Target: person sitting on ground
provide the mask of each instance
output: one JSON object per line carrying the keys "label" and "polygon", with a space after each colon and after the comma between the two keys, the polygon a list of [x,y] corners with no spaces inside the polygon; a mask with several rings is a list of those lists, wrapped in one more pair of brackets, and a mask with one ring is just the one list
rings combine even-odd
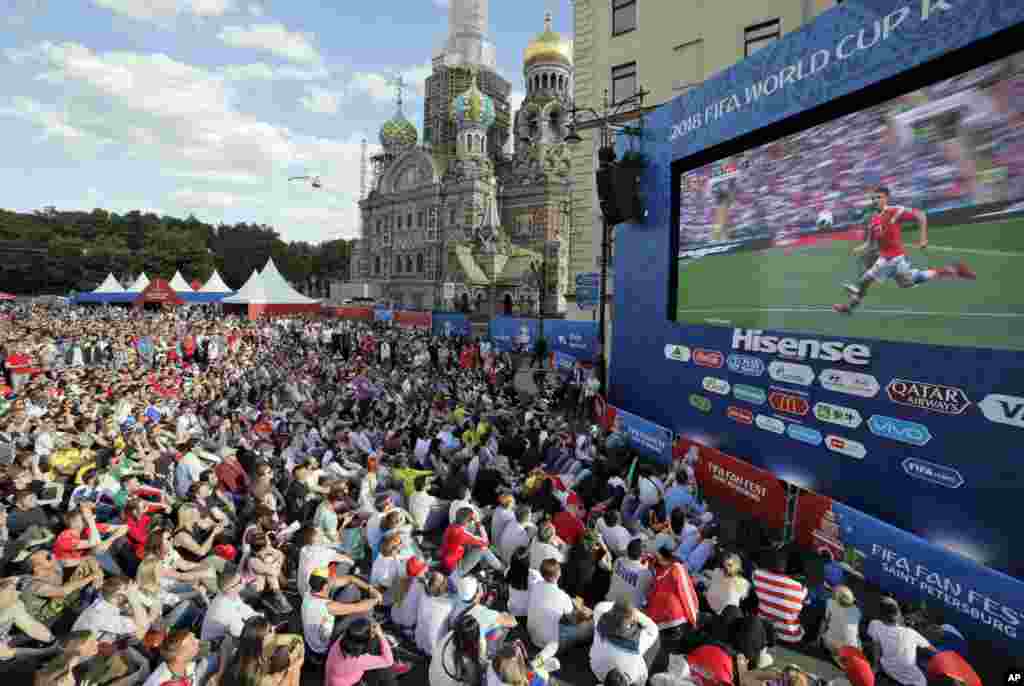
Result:
{"label": "person sitting on ground", "polygon": [[431,572],[426,583],[425,594],[420,603],[415,630],[415,638],[417,649],[427,655],[432,655],[436,643],[446,631],[449,619],[456,603],[449,593],[449,583],[445,576],[438,572]]}
{"label": "person sitting on ground", "polygon": [[644,607],[647,603],[648,591],[653,575],[649,565],[644,561],[644,543],[642,539],[636,538],[628,542],[625,555],[615,560],[612,570],[612,577],[607,597],[609,601],[618,601],[626,598],[630,599],[635,607]]}
{"label": "person sitting on ground", "polygon": [[542,580],[540,572],[529,568],[529,548],[523,544],[512,556],[506,578],[508,586],[508,610],[511,615],[517,617],[525,617],[528,612],[529,594],[532,587]]}
{"label": "person sitting on ground", "polygon": [[605,513],[603,517],[598,520],[597,526],[598,530],[609,549],[617,558],[626,554],[626,548],[634,537],[621,523],[621,514],[616,510],[612,510]]}
{"label": "person sitting on ground", "polygon": [[548,521],[540,525],[536,539],[531,543],[530,552],[530,569],[539,569],[542,562],[547,559],[554,559],[561,563],[565,563],[567,546],[557,535],[554,526]]}
{"label": "person sitting on ground", "polygon": [[590,650],[590,667],[599,680],[606,680],[609,672],[617,669],[628,678],[626,683],[636,686],[646,685],[649,672],[660,650],[658,626],[642,612],[636,609],[627,598],[614,603],[606,601],[598,604],[594,609],[595,630],[593,643]]}
{"label": "person sitting on ground", "polygon": [[905,626],[898,602],[891,597],[881,599],[879,619],[872,620],[868,625],[867,634],[872,641],[871,660],[876,673],[879,669],[887,676],[902,686],[927,686],[927,678],[917,665],[918,649],[924,649],[935,652],[932,644],[914,628]]}
{"label": "person sitting on ground", "polygon": [[[438,530],[447,526],[450,503],[444,501],[429,493],[430,477],[426,475],[416,476],[414,483],[414,491],[409,497],[409,508],[416,530],[426,532]],[[494,537],[495,541],[500,540]]]}
{"label": "person sitting on ground", "polygon": [[755,570],[753,577],[753,586],[758,604],[758,613],[764,620],[773,624],[776,640],[792,645],[801,642],[804,637],[804,629],[800,621],[800,615],[807,596],[807,589],[802,583],[787,574],[789,559],[785,551],[776,551],[769,555],[767,569],[759,568]]}
{"label": "person sitting on ground", "polygon": [[449,624],[455,626],[461,617],[468,615],[475,617],[479,626],[481,639],[485,641],[489,654],[493,655],[496,647],[502,644],[508,631],[518,625],[516,618],[511,614],[495,611],[483,604],[485,588],[478,579],[472,576],[459,577],[456,583],[456,592],[459,602],[452,614]]}
{"label": "person sitting on ground", "polygon": [[344,637],[334,642],[330,649],[325,670],[324,686],[354,686],[361,683],[367,686],[391,686],[396,683],[396,677],[409,671],[410,665],[395,662],[390,643],[382,628],[368,619],[358,618],[349,625]]}
{"label": "person sitting on ground", "polygon": [[254,536],[251,545],[251,550],[246,561],[244,572],[253,578],[249,587],[254,594],[266,593],[268,597],[266,600],[268,608],[280,614],[287,614],[293,609],[291,604],[284,596],[281,590],[280,580],[282,575],[285,559],[284,554],[270,545],[269,539],[266,534],[261,532]]}
{"label": "person sitting on ground", "polygon": [[[104,582],[98,598],[80,614],[72,627],[72,631],[92,631],[118,639],[123,638],[132,638],[142,641],[150,627],[160,616],[160,606],[149,609],[140,601],[134,583],[123,577],[108,577]],[[123,616],[122,611],[127,611],[130,616]]]}
{"label": "person sitting on ground", "polygon": [[558,586],[561,575],[561,565],[557,559],[550,558],[541,562],[540,571],[543,580],[531,589],[528,606],[527,627],[530,638],[533,644],[543,649],[552,643],[557,643],[559,652],[566,651],[577,645],[587,642],[592,638],[594,627],[591,610],[585,607],[580,598],[573,599]]}
{"label": "person sitting on ground", "polygon": [[426,592],[424,581],[428,567],[427,563],[417,557],[409,557],[405,565],[405,573],[399,580],[391,612],[391,620],[407,633],[411,635],[415,628],[421,601]]}
{"label": "person sitting on ground", "polygon": [[[30,616],[51,629],[68,629],[80,610],[87,606],[104,583],[104,573],[95,561],[80,563],[69,580],[65,582],[63,571],[54,556],[45,548],[29,553],[27,559],[31,574],[21,591],[21,600]],[[85,591],[89,592],[87,601]]]}
{"label": "person sitting on ground", "polygon": [[485,531],[482,536],[473,535],[469,530],[478,523],[476,512],[471,507],[462,507],[456,514],[453,521],[445,531],[440,552],[443,569],[450,574],[456,573],[460,576],[469,575],[482,560],[492,569],[500,572],[505,565],[490,551]]}
{"label": "person sitting on ground", "polygon": [[[341,637],[350,623],[356,618],[369,616],[382,600],[380,592],[357,577],[344,575],[331,578],[329,570],[324,568],[313,571],[308,581],[309,590],[303,597],[301,616],[306,644],[313,653],[323,656],[327,654],[332,643]],[[364,592],[368,597],[362,599]]]}
{"label": "person sitting on ground", "polygon": [[277,633],[272,624],[263,616],[255,616],[246,621],[238,645],[226,666],[222,668],[218,686],[297,686],[305,651],[301,637]]}
{"label": "person sitting on ground", "polygon": [[750,592],[751,584],[742,575],[742,562],[739,556],[735,554],[729,554],[724,558],[720,567],[710,571],[704,595],[709,607],[715,616],[719,616],[725,608],[729,606],[742,607]]}
{"label": "person sitting on ground", "polygon": [[476,686],[481,683],[486,665],[486,647],[476,618],[470,615],[463,615],[456,624],[455,628],[440,639],[431,659],[429,669],[429,686]]}
{"label": "person sitting on ground", "polygon": [[535,527],[532,521],[532,509],[527,505],[521,505],[516,508],[514,520],[508,522],[502,531],[501,538],[496,541],[501,559],[507,565],[516,551],[523,547],[529,547]]}
{"label": "person sitting on ground", "polygon": [[846,646],[861,649],[859,631],[862,615],[852,591],[848,586],[840,585],[834,589],[832,598],[828,601],[821,627],[820,641],[822,645],[832,658],[836,661],[842,649]]}

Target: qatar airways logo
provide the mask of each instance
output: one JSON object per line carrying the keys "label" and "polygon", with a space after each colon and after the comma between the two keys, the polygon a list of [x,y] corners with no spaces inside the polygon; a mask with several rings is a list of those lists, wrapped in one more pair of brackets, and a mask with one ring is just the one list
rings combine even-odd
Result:
{"label": "qatar airways logo", "polygon": [[822,341],[815,339],[806,339],[786,338],[775,336],[765,336],[763,330],[734,329],[732,343],[733,349],[778,355],[795,359],[810,359],[831,362],[843,362],[853,365],[866,365],[870,363],[871,351],[869,346],[862,344],[833,341]]}

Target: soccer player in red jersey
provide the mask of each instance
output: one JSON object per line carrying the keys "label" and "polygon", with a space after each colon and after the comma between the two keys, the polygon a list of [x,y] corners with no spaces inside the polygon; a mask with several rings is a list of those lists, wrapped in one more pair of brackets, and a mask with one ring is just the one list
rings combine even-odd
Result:
{"label": "soccer player in red jersey", "polygon": [[923,211],[889,204],[890,190],[884,186],[875,189],[873,199],[878,212],[871,218],[867,241],[853,250],[856,255],[868,249],[873,240],[878,242],[879,257],[872,267],[862,276],[857,284],[846,286],[851,295],[849,303],[836,304],[832,307],[839,313],[850,314],[859,305],[872,284],[893,278],[900,287],[907,288],[936,279],[960,279],[975,280],[977,275],[962,262],[937,269],[915,269],[906,256],[901,235],[901,222],[915,220],[919,223],[921,232],[918,247],[926,250],[928,243],[928,227],[927,216]]}

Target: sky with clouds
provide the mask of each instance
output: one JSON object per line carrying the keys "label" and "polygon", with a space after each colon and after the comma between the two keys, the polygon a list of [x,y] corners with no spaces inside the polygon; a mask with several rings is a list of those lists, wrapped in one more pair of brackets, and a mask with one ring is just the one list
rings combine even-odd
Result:
{"label": "sky with clouds", "polygon": [[[147,210],[181,217],[193,213],[203,221],[264,223],[274,226],[286,240],[319,241],[354,235],[356,227],[361,139],[375,145],[380,124],[395,112],[394,74],[402,74],[407,82],[405,113],[421,128],[423,79],[430,73],[430,58],[444,40],[447,24],[447,0],[378,0],[374,2],[283,0],[5,0],[0,30],[0,134],[6,148],[0,159],[0,207],[28,212],[51,204],[61,209]],[[499,72],[513,84],[513,107],[523,95],[522,50],[542,28],[545,10],[555,13],[555,28],[571,39],[570,0],[491,0],[490,36],[497,46]],[[300,173],[321,175],[323,188],[318,191],[287,179]]]}

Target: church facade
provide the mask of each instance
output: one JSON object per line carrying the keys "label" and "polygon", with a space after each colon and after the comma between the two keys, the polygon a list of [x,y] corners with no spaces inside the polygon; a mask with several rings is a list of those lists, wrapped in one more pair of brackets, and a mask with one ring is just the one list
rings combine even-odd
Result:
{"label": "church facade", "polygon": [[[381,152],[373,158],[374,184],[360,206],[363,230],[353,255],[353,280],[372,284],[385,303],[407,309],[460,309],[491,314],[510,312],[536,314],[542,298],[545,317],[564,315],[568,273],[569,155],[563,140],[573,76],[571,47],[552,31],[550,14],[545,19],[545,30],[525,49],[523,74],[527,93],[521,109],[513,116],[507,99],[512,86],[496,73],[493,46],[486,40],[487,0],[451,0],[446,47],[434,58],[432,74],[426,79],[423,138],[402,111],[400,86],[397,114],[380,128]],[[505,153],[510,136],[515,136],[515,154]]]}

